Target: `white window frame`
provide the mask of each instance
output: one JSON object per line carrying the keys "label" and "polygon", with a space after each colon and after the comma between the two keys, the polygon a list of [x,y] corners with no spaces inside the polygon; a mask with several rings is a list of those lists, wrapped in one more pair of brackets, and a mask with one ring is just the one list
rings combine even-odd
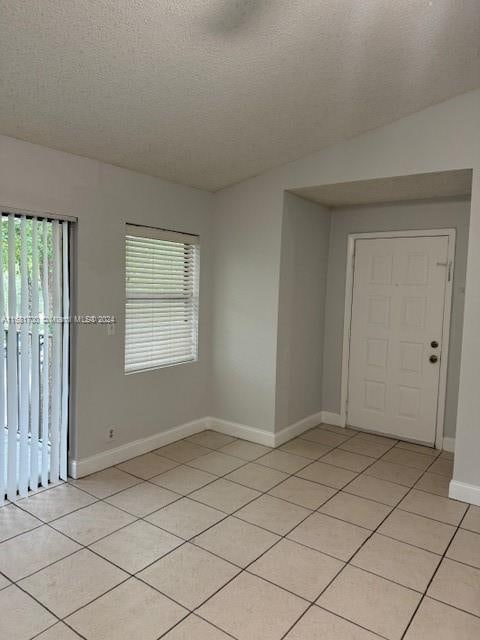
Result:
{"label": "white window frame", "polygon": [[[162,369],[183,364],[189,364],[198,360],[199,305],[200,254],[200,240],[199,236],[185,233],[139,225],[127,223],[125,230],[125,329],[124,352],[124,375],[129,375]],[[139,299],[166,300],[178,301],[179,299],[186,300],[191,300],[192,326],[192,350],[191,357],[185,358],[173,358],[164,363],[151,366],[134,366],[127,367],[127,338],[128,302]],[[192,265],[193,269],[193,278],[188,296],[179,292],[179,295],[153,293],[140,295],[128,294],[127,238],[136,237],[140,239],[149,239],[172,242],[184,245],[191,245],[193,249]]]}

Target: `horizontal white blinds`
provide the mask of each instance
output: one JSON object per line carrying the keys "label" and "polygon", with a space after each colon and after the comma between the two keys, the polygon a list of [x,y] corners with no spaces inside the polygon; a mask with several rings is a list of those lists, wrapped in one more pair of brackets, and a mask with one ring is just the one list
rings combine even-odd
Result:
{"label": "horizontal white blinds", "polygon": [[125,369],[127,373],[195,360],[197,356],[199,257],[198,237],[127,225],[126,242],[126,304]]}

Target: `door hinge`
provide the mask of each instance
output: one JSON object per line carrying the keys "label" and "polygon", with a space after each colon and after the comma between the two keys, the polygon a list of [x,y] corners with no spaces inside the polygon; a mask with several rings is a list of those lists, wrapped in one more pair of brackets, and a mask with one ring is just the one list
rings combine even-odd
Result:
{"label": "door hinge", "polygon": [[447,281],[450,282],[452,278],[452,262],[451,260],[447,262],[437,262],[436,265],[438,266],[442,266],[447,268]]}

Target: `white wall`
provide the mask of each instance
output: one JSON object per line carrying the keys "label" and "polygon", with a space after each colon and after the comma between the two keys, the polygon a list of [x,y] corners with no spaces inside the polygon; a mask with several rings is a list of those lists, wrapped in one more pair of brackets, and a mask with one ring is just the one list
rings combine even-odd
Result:
{"label": "white wall", "polygon": [[[211,271],[211,194],[160,180],[97,162],[0,136],[0,205],[16,208],[70,215],[78,218],[77,233],[76,309],[78,314],[114,314],[118,319],[116,335],[107,337],[106,327],[86,325],[78,326],[74,366],[76,382],[76,440],[72,444],[73,457],[82,458],[208,415],[210,411],[211,387],[210,383]],[[201,260],[199,362],[124,376],[124,224],[130,222],[201,234]],[[116,440],[109,445],[106,440],[106,430],[109,425],[116,426]]]}
{"label": "white wall", "polygon": [[285,197],[283,216],[278,321],[276,396],[276,429],[282,429],[322,410],[322,385],[324,326],[330,222],[330,212],[322,206],[288,193]]}
{"label": "white wall", "polygon": [[470,199],[413,202],[383,205],[342,208],[332,210],[328,269],[323,370],[323,411],[340,414],[340,402],[346,267],[348,233],[418,229],[456,228],[456,252],[451,319],[444,436],[455,437],[463,320],[465,277],[467,252]]}
{"label": "white wall", "polygon": [[[455,462],[455,480],[480,487],[480,467],[478,460],[480,449],[478,370],[480,359],[480,288],[477,283],[480,270],[480,90],[460,96],[373,131],[278,168],[215,195],[215,223],[220,229],[216,237],[227,242],[216,263],[214,309],[215,327],[221,338],[214,341],[214,386],[218,416],[270,430],[275,430],[275,373],[277,358],[275,337],[277,332],[282,214],[282,195],[284,190],[331,183],[466,168],[473,168],[472,192],[462,355],[457,422],[457,443]],[[244,254],[249,267],[244,272],[239,267],[239,259]],[[219,401],[220,392],[227,389],[231,391]],[[229,250],[236,256],[231,267],[229,258]],[[236,342],[235,348],[228,344],[230,338]]]}

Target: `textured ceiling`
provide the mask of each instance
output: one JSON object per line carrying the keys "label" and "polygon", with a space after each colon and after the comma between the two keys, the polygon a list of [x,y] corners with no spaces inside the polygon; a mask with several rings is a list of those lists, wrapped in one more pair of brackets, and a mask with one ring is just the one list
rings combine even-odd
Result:
{"label": "textured ceiling", "polygon": [[409,114],[480,85],[480,0],[0,0],[0,133],[101,160],[182,183],[215,190]]}
{"label": "textured ceiling", "polygon": [[472,169],[467,169],[375,179],[332,184],[291,190],[294,194],[329,207],[336,207],[417,200],[434,198],[466,196],[471,195]]}

